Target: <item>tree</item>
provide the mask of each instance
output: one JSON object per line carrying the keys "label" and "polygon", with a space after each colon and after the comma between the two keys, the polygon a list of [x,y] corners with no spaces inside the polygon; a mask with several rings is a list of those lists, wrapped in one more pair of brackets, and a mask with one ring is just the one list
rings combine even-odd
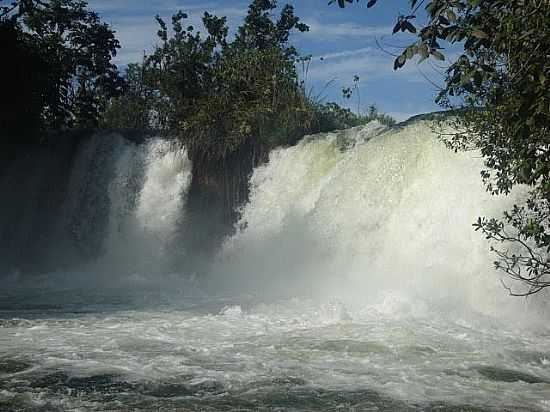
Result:
{"label": "tree", "polygon": [[[184,146],[193,165],[192,179],[187,200],[187,213],[194,218],[186,219],[186,231],[195,235],[188,247],[197,256],[213,250],[213,246],[232,230],[241,205],[248,199],[248,178],[257,164],[266,160],[269,150],[277,146],[292,143],[304,135],[312,116],[312,110],[302,90],[295,68],[298,53],[288,42],[291,31],[307,31],[307,26],[301,23],[291,6],[283,6],[278,16],[273,13],[277,4],[275,0],[252,0],[242,26],[237,29],[235,37],[230,39],[226,18],[204,13],[202,17],[202,33],[187,23],[188,15],[181,11],[172,16],[170,31],[168,24],[157,15],[159,43],[151,54],[145,57],[141,65],[130,66],[126,74],[126,86],[123,96],[113,100],[106,115],[106,126],[133,127],[143,121],[147,126],[177,140]],[[135,118],[127,107],[135,107],[138,114]]]}
{"label": "tree", "polygon": [[234,45],[238,48],[254,49],[258,50],[281,49],[287,58],[295,58],[298,54],[295,48],[288,44],[289,36],[293,30],[297,30],[301,32],[306,32],[310,28],[305,24],[300,22],[299,18],[295,16],[293,7],[287,4],[283,8],[277,21],[272,20],[271,13],[277,6],[276,0],[254,0],[250,5],[243,25],[239,27],[237,36]]}
{"label": "tree", "polygon": [[[461,131],[445,138],[446,143],[454,150],[479,149],[484,157],[486,169],[481,172],[488,191],[494,194],[508,194],[514,186],[525,185],[531,189],[524,204],[516,205],[500,219],[480,218],[473,226],[496,244],[492,249],[498,257],[495,267],[521,283],[518,289],[506,286],[513,295],[530,295],[550,286],[550,47],[550,5],[547,0],[410,0],[411,13],[398,19],[393,31],[409,32],[417,35],[417,40],[402,51],[393,64],[395,69],[402,67],[407,61],[418,55],[421,60],[431,57],[437,60],[444,60],[443,47],[446,43],[461,45],[462,54],[446,69],[445,85],[435,100],[445,107],[461,109],[458,124]],[[416,13],[423,5],[428,16],[428,22],[418,30],[414,23]],[[342,7],[353,0],[338,0],[338,4]],[[366,7],[373,7],[378,0],[369,0]]]}
{"label": "tree", "polygon": [[298,54],[295,48],[287,43],[292,30],[303,31],[309,29],[295,16],[292,6],[284,6],[276,20],[271,16],[277,5],[275,0],[253,0],[250,5],[248,12],[234,39],[228,42],[227,18],[204,13],[202,23],[206,30],[205,36],[186,23],[188,15],[181,11],[172,16],[171,34],[165,21],[157,15],[159,44],[151,55],[145,57],[142,65],[130,66],[126,74],[125,94],[112,102],[105,123],[115,126],[136,124],[123,105],[139,106],[140,119],[147,118],[150,127],[181,139],[193,159],[207,157],[216,162],[237,151],[253,141],[265,149],[292,141],[303,129],[307,115],[306,100],[299,83],[294,64]]}
{"label": "tree", "polygon": [[155,96],[153,91],[145,78],[146,73],[144,64],[131,63],[127,66],[123,79],[123,87],[121,95],[110,99],[104,113],[101,118],[101,126],[105,127],[122,129],[127,128],[145,130],[150,129],[154,121],[152,118],[152,111],[154,107]]}
{"label": "tree", "polygon": [[156,91],[154,95],[158,97],[157,103],[153,109],[157,118],[156,127],[168,133],[179,135],[186,122],[195,115],[200,101],[208,98],[211,93],[216,93],[216,89],[222,86],[214,79],[215,66],[219,63],[221,52],[227,46],[226,39],[228,31],[225,17],[219,18],[208,13],[204,13],[202,20],[208,35],[203,39],[198,31],[192,26],[185,26],[185,21],[189,15],[180,11],[172,17],[172,28],[173,36],[169,38],[167,24],[157,15],[156,19],[159,25],[158,37],[161,42],[151,55],[146,58],[144,63],[147,81]]}
{"label": "tree", "polygon": [[[33,116],[41,122],[41,127],[49,129],[96,126],[108,100],[119,92],[122,84],[115,65],[110,61],[116,54],[119,44],[109,26],[101,22],[97,14],[86,9],[87,2],[79,0],[20,0],[0,8],[0,26],[2,30],[11,32],[11,36],[5,40],[12,55],[7,55],[7,65],[2,69],[7,74],[1,78],[9,84],[8,92],[3,96],[4,100],[3,104],[9,105],[10,99],[17,99],[21,83],[17,84],[10,82],[15,71],[21,71],[18,77],[33,78],[37,76],[39,80],[33,81],[30,87],[34,96]],[[22,67],[21,61],[16,58],[22,56],[40,63],[35,66]],[[10,121],[19,121],[19,116],[12,113]]]}
{"label": "tree", "polygon": [[39,131],[42,125],[42,113],[46,103],[46,96],[44,92],[48,87],[48,73],[50,69],[50,64],[32,42],[29,35],[18,29],[15,24],[3,21],[0,25],[0,34],[4,47],[2,51],[4,58],[0,70],[3,85],[2,98],[0,98],[0,128],[3,132],[4,138],[13,137],[17,134],[26,136],[33,135]]}

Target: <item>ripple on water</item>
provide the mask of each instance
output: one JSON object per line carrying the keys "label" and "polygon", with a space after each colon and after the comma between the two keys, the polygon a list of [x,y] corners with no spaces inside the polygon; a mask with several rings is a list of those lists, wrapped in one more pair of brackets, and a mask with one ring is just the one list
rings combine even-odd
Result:
{"label": "ripple on water", "polygon": [[316,321],[317,308],[313,307],[248,309],[243,313],[218,315],[218,308],[204,315],[185,311],[100,313],[93,315],[62,315],[40,319],[0,321],[0,361],[0,411],[49,410],[184,410],[227,411],[319,410],[436,411],[466,412],[520,410],[541,411],[550,391],[550,367],[545,363],[550,356],[545,341],[513,335],[470,331],[467,339],[457,338],[465,329],[444,320],[414,321],[368,313],[360,316],[354,312],[355,322],[343,321],[327,324],[325,320]]}
{"label": "ripple on water", "polygon": [[329,340],[321,342],[317,345],[314,346],[315,349],[334,352],[345,352],[353,354],[362,355],[372,353],[383,354],[392,353],[391,349],[384,345],[374,342],[345,339],[338,339],[336,340]]}
{"label": "ripple on water", "polygon": [[493,381],[504,382],[523,382],[531,384],[542,383],[550,383],[550,380],[544,379],[535,375],[520,371],[516,370],[503,368],[492,366],[482,366],[474,368],[477,372],[486,378]]}
{"label": "ripple on water", "polygon": [[27,370],[33,366],[31,364],[23,360],[8,358],[0,358],[0,375],[7,374],[12,374],[21,372]]}

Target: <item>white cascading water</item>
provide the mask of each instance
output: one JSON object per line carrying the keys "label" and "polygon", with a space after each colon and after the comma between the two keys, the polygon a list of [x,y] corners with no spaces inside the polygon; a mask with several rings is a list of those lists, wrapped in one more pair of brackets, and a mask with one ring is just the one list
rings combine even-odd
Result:
{"label": "white cascading water", "polygon": [[173,251],[171,247],[178,227],[185,215],[185,197],[191,181],[191,164],[185,151],[176,146],[173,142],[161,139],[152,139],[141,145],[125,143],[118,148],[115,177],[109,187],[110,206],[109,211],[109,227],[105,244],[105,254],[101,260],[101,265],[107,265],[111,272],[133,271],[136,279],[167,271]]}
{"label": "white cascading water", "polygon": [[473,310],[492,315],[508,311],[515,313],[525,302],[512,302],[502,285],[500,275],[494,270],[488,242],[471,227],[478,216],[499,216],[515,199],[490,196],[484,189],[480,176],[482,161],[477,152],[455,153],[447,149],[436,137],[431,122],[418,122],[402,128],[386,130],[375,122],[365,127],[306,138],[295,147],[279,149],[271,154],[269,163],[256,169],[251,180],[251,200],[243,211],[238,233],[227,241],[221,254],[221,266],[217,269],[229,283],[252,288],[259,293],[305,293],[311,296],[337,297],[360,302],[422,302],[419,311],[427,304],[448,310]]}
{"label": "white cascading water", "polygon": [[[69,202],[70,209],[87,210],[81,232],[93,227],[94,212],[77,205],[108,191],[103,209],[108,216],[104,255],[85,274],[92,284],[104,272],[108,284],[97,292],[81,285],[63,290],[61,280],[22,291],[0,292],[0,410],[219,410],[550,411],[550,329],[545,324],[547,295],[528,300],[509,297],[494,269],[486,240],[470,226],[479,215],[498,215],[522,194],[520,190],[508,199],[488,196],[478,176],[483,162],[475,153],[451,153],[437,139],[427,122],[417,122],[391,130],[374,123],[351,130],[308,137],[295,146],[272,151],[268,163],[257,168],[252,176],[250,201],[243,209],[237,232],[226,240],[210,270],[190,280],[184,266],[179,277],[161,277],[179,247],[173,233],[183,215],[191,168],[185,154],[154,138],[140,145],[119,140],[109,143],[108,155],[98,157],[114,167],[113,180],[98,172],[83,178],[97,145],[82,153],[83,162],[73,180],[108,182]],[[113,283],[130,273],[130,281],[149,277],[149,282]],[[148,294],[153,284],[158,294]],[[137,283],[144,288],[126,287]]]}

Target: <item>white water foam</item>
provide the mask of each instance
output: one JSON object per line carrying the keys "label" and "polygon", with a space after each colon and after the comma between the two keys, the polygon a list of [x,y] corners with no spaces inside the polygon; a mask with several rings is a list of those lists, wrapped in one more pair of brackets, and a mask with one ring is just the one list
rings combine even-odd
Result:
{"label": "white water foam", "polygon": [[185,151],[175,148],[172,142],[160,139],[153,139],[141,145],[126,143],[121,147],[116,166],[115,179],[110,183],[109,194],[111,202],[109,210],[109,231],[105,244],[105,253],[100,264],[109,266],[109,270],[115,272],[133,270],[136,278],[165,271],[169,258],[170,248],[179,224],[185,217],[185,200],[191,179],[191,164]]}
{"label": "white water foam", "polygon": [[[427,124],[421,123],[396,130],[383,130],[379,125],[306,138],[297,146],[273,151],[269,163],[254,170],[250,203],[244,208],[238,232],[226,242],[209,280],[213,291],[230,296],[207,295],[200,287],[205,274],[197,274],[197,282],[158,276],[173,251],[168,249],[176,223],[183,213],[190,168],[185,156],[158,139],[139,146],[125,142],[117,143],[108,157],[116,163],[115,179],[109,187],[108,253],[97,267],[113,274],[106,289],[63,290],[48,276],[50,290],[37,285],[32,289],[0,292],[0,409],[11,410],[359,410],[485,410],[550,411],[550,334],[547,326],[524,321],[542,302],[513,299],[506,295],[492,266],[487,243],[470,226],[479,214],[498,214],[512,199],[496,199],[486,194],[479,180],[481,161],[474,153],[451,153],[439,143]],[[157,280],[157,290],[133,288],[113,284],[129,268],[137,281],[144,273]],[[92,228],[92,217],[83,227]]]}
{"label": "white water foam", "polygon": [[278,296],[296,293],[317,296],[337,296],[369,304],[400,301],[412,311],[427,313],[426,305],[458,314],[471,310],[494,316],[507,312],[514,314],[526,306],[525,301],[510,298],[500,282],[501,276],[494,270],[488,242],[471,227],[478,216],[497,216],[514,201],[514,197],[499,198],[486,194],[480,178],[482,160],[477,152],[452,153],[438,140],[429,123],[420,122],[399,129],[387,130],[372,126],[348,131],[346,135],[331,133],[307,138],[295,147],[279,149],[271,154],[269,163],[256,169],[252,178],[250,203],[244,208],[237,234],[227,241],[221,254],[216,281],[250,290],[254,293]]}

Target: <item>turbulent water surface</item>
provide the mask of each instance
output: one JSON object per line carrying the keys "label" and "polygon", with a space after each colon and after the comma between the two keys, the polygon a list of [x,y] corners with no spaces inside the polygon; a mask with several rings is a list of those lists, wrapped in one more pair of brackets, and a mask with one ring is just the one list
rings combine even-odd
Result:
{"label": "turbulent water surface", "polygon": [[[221,410],[274,408],[294,410],[478,410],[548,410],[550,406],[550,352],[547,343],[550,336],[548,332],[522,330],[513,325],[481,317],[444,316],[432,313],[417,314],[414,305],[389,296],[377,305],[347,306],[337,301],[324,303],[295,299],[269,304],[254,303],[226,305],[223,299],[196,299],[181,297],[178,305],[156,300],[153,309],[142,295],[131,297],[86,296],[84,306],[73,293],[58,293],[48,297],[38,292],[24,303],[19,295],[17,312],[3,311],[0,326],[0,410],[125,410],[144,409]],[[74,305],[58,305],[60,298]]]}
{"label": "turbulent water surface", "polygon": [[[428,124],[422,122],[389,131],[377,124],[344,132],[308,137],[296,146],[272,152],[269,163],[256,169],[251,180],[251,198],[234,233],[200,273],[185,271],[185,252],[178,247],[185,216],[185,199],[190,179],[190,166],[184,154],[160,139],[139,144],[92,139],[79,153],[68,182],[66,210],[61,212],[58,221],[69,221],[84,243],[100,238],[100,248],[82,264],[27,276],[14,266],[5,270],[0,298],[0,410],[231,410],[550,411],[550,334],[546,296],[526,300],[509,298],[492,266],[487,244],[470,226],[479,214],[497,215],[513,200],[488,197],[479,181],[480,160],[475,153],[452,154],[437,142]],[[100,151],[105,167],[90,178],[87,166],[102,145],[109,148]],[[103,223],[98,225],[85,199],[102,199]]]}

